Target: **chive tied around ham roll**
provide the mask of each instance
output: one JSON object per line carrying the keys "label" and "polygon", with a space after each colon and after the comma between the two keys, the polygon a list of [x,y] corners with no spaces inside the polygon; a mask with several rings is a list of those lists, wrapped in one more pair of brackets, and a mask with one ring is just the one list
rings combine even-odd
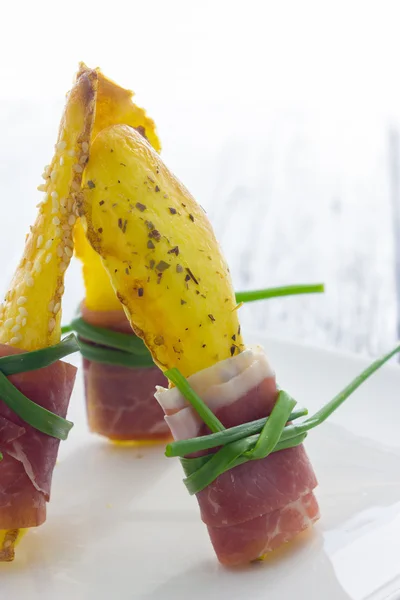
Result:
{"label": "chive tied around ham roll", "polygon": [[[171,437],[164,419],[163,412],[154,398],[155,385],[166,385],[167,381],[160,370],[153,364],[149,355],[149,365],[134,365],[130,367],[102,362],[83,357],[86,407],[89,427],[91,431],[118,442],[164,441]],[[86,297],[81,306],[81,318],[87,323],[112,331],[135,335],[111,284],[110,280],[99,255],[94,252],[87,240],[79,221],[74,230],[76,256],[82,261]],[[95,119],[92,134],[93,140],[103,128],[120,123],[131,126],[152,145],[157,152],[161,149],[154,122],[147,116],[145,111],[132,101],[133,92],[126,90],[104,76],[97,68],[98,88]],[[96,186],[95,182],[91,181],[88,186]]]}
{"label": "chive tied around ham roll", "polygon": [[[170,438],[169,428],[164,419],[164,413],[154,397],[155,387],[167,385],[167,381],[161,370],[156,365],[127,367],[119,365],[105,364],[83,357],[83,364],[87,417],[90,430],[114,441],[130,442],[135,441],[164,441]],[[81,306],[82,319],[92,325],[135,336],[123,311],[90,311],[83,302]]]}
{"label": "chive tied around ham roll", "polygon": [[[0,448],[4,458],[0,463],[0,529],[7,530],[36,527],[42,524],[46,518],[46,504],[50,498],[52,476],[56,461],[60,440],[39,431],[25,422],[0,399]],[[16,387],[20,391],[31,400],[55,414],[65,418],[74,384],[76,373],[75,367],[63,361],[57,361],[51,365],[37,370],[10,376],[10,380]],[[22,351],[6,345],[0,345],[0,357],[18,354]],[[0,560],[10,560],[14,556],[6,545],[0,552]]]}
{"label": "chive tied around ham roll", "polygon": [[[88,240],[98,254],[135,333],[143,339],[157,365],[165,372],[175,367],[196,386],[222,422],[228,426],[264,417],[271,412],[278,395],[274,376],[262,352],[245,348],[238,317],[237,302],[226,262],[205,213],[186,189],[172,174],[147,142],[133,128],[117,125],[100,132],[92,143],[91,156],[84,175],[86,183],[79,206],[81,218]],[[303,448],[300,447],[229,471],[197,495],[203,517],[218,557],[224,564],[238,565],[254,559],[292,538],[318,518],[318,507],[313,495],[316,480]],[[201,421],[176,389],[158,393],[158,398],[164,409],[169,427],[176,438],[201,435]]]}
{"label": "chive tied around ham roll", "polygon": [[[257,559],[287,542],[312,525],[319,517],[318,505],[313,492],[317,484],[316,477],[302,445],[274,453],[263,459],[248,462],[222,474],[197,495],[202,519],[206,525],[215,551],[220,562],[228,566],[237,566]],[[274,374],[270,367],[263,351],[259,348],[248,349],[237,356],[225,360],[188,378],[190,384],[226,428],[257,420],[270,414],[278,395]],[[176,388],[166,389],[159,388],[155,396],[165,412],[167,421],[175,440],[186,439],[204,435],[209,432],[194,409]]]}

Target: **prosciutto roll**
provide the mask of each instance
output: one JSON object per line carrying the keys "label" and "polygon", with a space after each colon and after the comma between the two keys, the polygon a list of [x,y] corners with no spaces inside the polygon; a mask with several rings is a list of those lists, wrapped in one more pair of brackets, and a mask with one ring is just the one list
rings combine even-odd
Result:
{"label": "prosciutto roll", "polygon": [[[23,421],[0,399],[0,450],[4,457],[0,464],[0,531],[39,526],[46,520],[46,502],[50,500],[51,482],[60,440],[40,432]],[[62,361],[58,361],[50,366],[38,370],[9,376],[10,381],[29,399],[65,419],[76,375],[76,367]],[[0,357],[21,353],[19,349],[0,344]]]}
{"label": "prosciutto roll", "polygon": [[[303,445],[274,453],[263,459],[244,463],[222,474],[206,488],[197,494],[202,520],[206,525],[215,551],[220,562],[228,566],[237,566],[257,559],[294,538],[319,518],[319,508],[313,492],[318,483]],[[261,418],[270,414],[278,396],[275,378],[264,353],[260,348],[250,348],[236,356],[220,362],[187,378],[192,387],[226,427],[230,427]],[[187,439],[210,433],[194,410],[176,388],[169,389],[159,388],[155,396],[165,412],[165,418],[175,440]]]}
{"label": "prosciutto roll", "polygon": [[[84,358],[83,362],[87,416],[90,430],[117,441],[167,440],[170,436],[169,428],[164,419],[164,413],[154,397],[156,386],[165,386],[167,381],[160,369],[156,366],[131,368],[122,366],[102,364]],[[123,311],[91,311],[82,303],[82,318],[92,325],[111,329],[117,332],[134,334],[128,321]]]}

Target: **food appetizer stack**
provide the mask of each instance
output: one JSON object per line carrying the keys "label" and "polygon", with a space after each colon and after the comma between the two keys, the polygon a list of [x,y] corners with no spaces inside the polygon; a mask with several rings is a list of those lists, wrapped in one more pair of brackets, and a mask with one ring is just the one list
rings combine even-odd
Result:
{"label": "food appetizer stack", "polygon": [[[328,418],[366,379],[399,350],[399,346],[373,364],[313,416],[297,421],[308,414],[289,394],[277,386],[275,374],[262,347],[246,347],[239,320],[240,301],[321,290],[321,286],[234,294],[229,269],[205,212],[161,160],[154,124],[132,101],[132,94],[105,78],[101,72],[82,65],[67,102],[52,164],[44,170],[43,198],[36,221],[27,237],[25,250],[0,313],[0,560],[13,560],[15,545],[25,529],[43,524],[60,439],[66,439],[72,424],[65,419],[75,377],[75,368],[59,359],[79,349],[83,356],[87,408],[90,430],[119,442],[175,439],[166,446],[166,456],[181,458],[187,491],[196,497],[216,555],[223,565],[236,566],[260,559],[310,527],[320,516],[314,491],[318,481],[302,444],[308,432]],[[61,302],[64,291],[64,276],[75,247],[76,253],[82,262],[86,293],[79,315],[63,330],[73,332],[61,341]]]}
{"label": "food appetizer stack", "polygon": [[79,76],[69,96],[61,124],[54,157],[43,175],[45,182],[41,187],[45,194],[39,208],[39,214],[26,239],[23,256],[17,268],[0,313],[0,448],[1,452],[0,471],[0,561],[11,561],[14,557],[14,548],[25,529],[41,525],[46,520],[46,504],[50,497],[52,474],[56,462],[60,438],[65,440],[72,425],[65,419],[76,374],[76,368],[58,359],[77,350],[78,346],[73,336],[61,342],[61,304],[64,291],[64,276],[73,252],[72,232],[76,219],[76,193],[80,190],[83,167],[90,139],[93,118],[97,75],[94,71],[84,70]]}
{"label": "food appetizer stack", "polygon": [[[154,398],[155,385],[166,385],[166,378],[154,364],[149,353],[141,339],[134,334],[102,264],[100,256],[91,248],[79,223],[75,228],[75,251],[82,262],[86,296],[80,307],[81,314],[69,326],[81,336],[87,415],[90,430],[114,441],[124,442],[166,440],[170,436],[162,410]],[[121,122],[133,128],[159,151],[160,145],[153,121],[147,117],[145,111],[133,104],[131,92],[120,87],[108,79],[97,68],[98,86],[95,117],[92,134],[92,141],[102,129]],[[141,211],[141,205],[138,201],[132,209]],[[94,182],[89,182],[88,186],[95,186]]]}
{"label": "food appetizer stack", "polygon": [[[170,437],[170,431],[164,417],[163,411],[154,396],[155,386],[168,384],[161,370],[154,364],[151,354],[141,339],[133,331],[100,257],[88,242],[79,221],[74,229],[75,253],[82,262],[86,296],[80,307],[78,316],[63,330],[76,332],[80,337],[83,362],[87,416],[90,430],[119,443],[167,441]],[[161,148],[154,122],[132,100],[133,92],[124,89],[105,77],[100,70],[96,69],[98,80],[95,117],[91,137],[93,141],[104,128],[120,124],[133,128],[159,153]],[[310,285],[295,285],[236,293],[236,303],[246,302],[296,294],[319,293],[324,290],[322,284]],[[147,210],[142,194],[137,194],[135,201],[129,198],[129,210],[138,212],[143,216]],[[146,248],[149,256],[158,241],[154,232],[147,241]],[[146,180],[150,190],[160,193],[154,186],[150,174]],[[119,201],[119,187],[115,190],[115,203]],[[104,206],[107,194],[99,201],[99,206]],[[96,184],[89,179],[87,186],[92,189]],[[130,271],[128,262],[123,269]],[[163,193],[160,199],[168,200]],[[174,215],[172,206],[169,214]]]}

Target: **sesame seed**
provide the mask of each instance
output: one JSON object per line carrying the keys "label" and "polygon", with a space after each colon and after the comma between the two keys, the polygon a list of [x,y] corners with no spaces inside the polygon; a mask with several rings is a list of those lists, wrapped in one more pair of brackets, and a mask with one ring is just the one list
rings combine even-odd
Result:
{"label": "sesame seed", "polygon": [[89,144],[87,142],[83,142],[81,148],[82,146],[82,151],[86,153],[87,153],[89,148]]}
{"label": "sesame seed", "polygon": [[68,265],[67,263],[63,262],[61,262],[59,268],[61,272],[63,272],[67,269]]}
{"label": "sesame seed", "polygon": [[88,158],[88,156],[84,154],[80,158],[80,162],[81,164],[85,164],[87,162]]}
{"label": "sesame seed", "polygon": [[66,215],[67,213],[67,209],[63,207],[61,207],[60,212],[62,215]]}
{"label": "sesame seed", "polygon": [[68,220],[68,224],[71,226],[73,226],[74,225],[76,221],[76,217],[74,215],[70,215]]}
{"label": "sesame seed", "polygon": [[73,251],[72,253],[71,247],[70,249],[67,245],[66,247],[65,245],[64,252],[68,257],[72,257]]}
{"label": "sesame seed", "polygon": [[51,167],[49,166],[51,165],[45,165],[44,170],[44,172],[48,175],[49,175]]}
{"label": "sesame seed", "polygon": [[50,178],[52,182],[55,182],[56,176],[57,178],[57,173],[56,169],[52,169],[54,170],[51,173]]}
{"label": "sesame seed", "polygon": [[35,262],[34,269],[35,272],[40,273],[42,269],[39,259],[38,258]]}
{"label": "sesame seed", "polygon": [[22,328],[23,327],[26,325],[27,321],[27,319],[25,318],[23,318],[21,324]]}
{"label": "sesame seed", "polygon": [[65,141],[62,141],[57,143],[56,148],[57,150],[61,151],[66,149],[67,145]]}
{"label": "sesame seed", "polygon": [[59,301],[58,303],[56,303],[53,310],[54,314],[57,314],[60,309],[61,305]]}
{"label": "sesame seed", "polygon": [[53,224],[57,226],[60,225],[60,219],[57,217],[53,217],[52,222]]}
{"label": "sesame seed", "polygon": [[17,324],[13,327],[12,327],[11,331],[12,333],[16,333],[20,330],[21,326],[18,324]]}
{"label": "sesame seed", "polygon": [[19,336],[15,336],[11,338],[10,343],[12,345],[16,344],[17,343],[22,339],[21,336],[22,335],[17,335]]}
{"label": "sesame seed", "polygon": [[48,310],[51,312],[53,312],[55,302],[53,301],[55,300],[51,300],[48,305]]}
{"label": "sesame seed", "polygon": [[40,248],[41,244],[42,246],[43,240],[43,235],[39,235],[37,239],[37,245],[36,243],[37,248]]}
{"label": "sesame seed", "polygon": [[72,209],[73,202],[72,198],[69,198],[67,204],[67,208],[70,213]]}
{"label": "sesame seed", "polygon": [[60,199],[60,205],[63,207],[65,207],[67,202],[67,198],[64,197]]}
{"label": "sesame seed", "polygon": [[25,282],[28,287],[33,287],[34,285],[34,281],[32,277],[30,275],[26,274],[24,280],[25,278]]}
{"label": "sesame seed", "polygon": [[16,323],[21,323],[22,319],[22,316],[21,315],[17,315],[16,319],[15,317]]}
{"label": "sesame seed", "polygon": [[65,244],[68,246],[73,249],[74,247],[74,243],[72,239],[70,238],[66,239],[65,240]]}
{"label": "sesame seed", "polygon": [[72,149],[67,152],[68,156],[73,157],[75,156],[75,151]]}
{"label": "sesame seed", "polygon": [[62,155],[59,160],[59,165],[62,167],[64,164],[64,158]]}
{"label": "sesame seed", "polygon": [[62,284],[59,289],[58,288],[57,293],[61,296],[62,296],[65,290],[64,286]]}
{"label": "sesame seed", "polygon": [[[58,208],[57,206],[53,206],[51,213],[52,214],[57,214],[59,209]],[[61,209],[61,213],[62,211],[64,209]]]}
{"label": "sesame seed", "polygon": [[56,237],[60,237],[61,235],[61,229],[58,227],[56,227],[55,231],[55,235]]}
{"label": "sesame seed", "polygon": [[58,200],[59,195],[58,194],[56,191],[53,191],[51,194],[52,201],[53,200]]}
{"label": "sesame seed", "polygon": [[45,181],[47,178],[47,173],[45,172],[43,172],[41,176]]}
{"label": "sesame seed", "polygon": [[46,184],[41,184],[37,186],[37,190],[43,192],[46,190]]}
{"label": "sesame seed", "polygon": [[63,255],[63,249],[61,245],[58,246],[56,252],[58,257],[59,255],[60,259]]}
{"label": "sesame seed", "polygon": [[52,257],[52,254],[50,253],[48,254],[47,255],[45,261],[46,265],[47,264],[51,261]]}
{"label": "sesame seed", "polygon": [[56,322],[54,318],[50,318],[48,325],[48,328],[49,332],[53,331],[53,330],[55,326]]}
{"label": "sesame seed", "polygon": [[26,308],[25,307],[21,307],[18,309],[21,316],[23,317],[28,315],[28,312]]}
{"label": "sesame seed", "polygon": [[31,270],[32,266],[32,262],[31,261],[27,261],[25,265],[26,270],[29,270],[27,271]]}
{"label": "sesame seed", "polygon": [[20,296],[17,301],[17,305],[20,306],[26,303],[27,302],[27,298],[23,296]]}
{"label": "sesame seed", "polygon": [[65,231],[70,231],[70,229],[69,225],[65,224],[62,225],[62,230]]}
{"label": "sesame seed", "polygon": [[45,247],[45,249],[48,250],[51,248],[53,240],[51,239],[50,239],[46,242]]}
{"label": "sesame seed", "polygon": [[73,181],[71,185],[72,190],[76,192],[80,191],[80,186],[79,182],[75,181]]}
{"label": "sesame seed", "polygon": [[4,323],[4,327],[6,328],[10,328],[13,324],[14,320],[13,318],[11,318],[7,319]]}
{"label": "sesame seed", "polygon": [[79,164],[74,164],[73,166],[73,170],[77,173],[82,173],[83,171],[83,169],[81,165]]}

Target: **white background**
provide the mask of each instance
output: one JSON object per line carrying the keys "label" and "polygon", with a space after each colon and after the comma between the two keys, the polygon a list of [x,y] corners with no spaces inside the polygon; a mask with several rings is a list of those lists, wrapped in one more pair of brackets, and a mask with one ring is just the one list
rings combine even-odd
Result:
{"label": "white background", "polygon": [[[393,219],[388,178],[387,145],[388,133],[400,126],[399,33],[399,2],[222,1],[169,1],[81,2],[15,2],[2,4],[0,30],[0,149],[1,213],[0,224],[1,288],[5,288],[21,251],[24,235],[34,218],[42,169],[51,157],[64,99],[80,60],[103,69],[104,73],[137,93],[137,100],[156,121],[163,146],[163,158],[209,213],[230,262],[236,288],[252,287],[322,279],[329,285],[326,298],[284,300],[242,311],[245,322],[280,335],[374,354],[391,344],[396,336],[397,318]],[[65,318],[69,317],[82,292],[76,264],[68,278]]]}

